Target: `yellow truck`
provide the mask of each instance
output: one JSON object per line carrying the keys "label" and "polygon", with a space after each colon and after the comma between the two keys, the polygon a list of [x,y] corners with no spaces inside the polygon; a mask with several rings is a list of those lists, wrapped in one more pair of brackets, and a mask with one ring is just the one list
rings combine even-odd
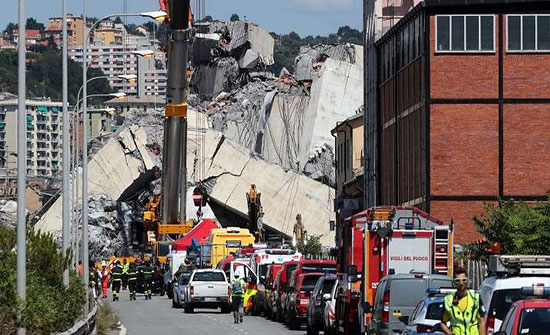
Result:
{"label": "yellow truck", "polygon": [[210,248],[210,263],[214,268],[221,261],[231,254],[235,252],[240,248],[255,244],[255,239],[248,229],[233,227],[213,229],[210,232],[209,242]]}

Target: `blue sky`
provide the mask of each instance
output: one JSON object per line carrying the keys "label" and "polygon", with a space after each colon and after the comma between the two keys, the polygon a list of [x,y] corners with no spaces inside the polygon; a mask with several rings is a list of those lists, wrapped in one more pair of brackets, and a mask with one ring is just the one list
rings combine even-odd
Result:
{"label": "blue sky", "polygon": [[[210,15],[215,18],[228,20],[232,13],[237,13],[242,17],[246,16],[248,20],[254,21],[269,31],[274,31],[278,33],[287,33],[294,30],[301,35],[324,35],[330,32],[335,32],[339,26],[348,25],[361,30],[362,23],[362,0],[205,0],[205,15]],[[61,0],[27,0],[27,16],[35,17],[41,22],[45,22],[49,16],[61,16]],[[87,7],[88,15],[97,17],[124,11],[124,0],[87,0]],[[18,0],[2,0],[3,4],[0,14],[0,29],[4,29],[8,22],[18,22]],[[127,0],[128,6],[128,12],[137,12],[158,10],[158,0]],[[82,11],[82,0],[67,0],[69,12],[79,15]],[[197,0],[190,0],[193,5]]]}

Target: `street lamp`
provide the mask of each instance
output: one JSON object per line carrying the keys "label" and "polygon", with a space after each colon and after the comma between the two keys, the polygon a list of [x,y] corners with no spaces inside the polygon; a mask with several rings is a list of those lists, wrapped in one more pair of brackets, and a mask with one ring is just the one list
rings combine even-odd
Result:
{"label": "street lamp", "polygon": [[146,59],[147,59],[151,58],[154,54],[154,51],[150,50],[138,50],[136,51],[132,51],[132,54],[143,57]]}
{"label": "street lamp", "polygon": [[[93,24],[87,32],[86,27],[86,0],[83,0],[83,33],[84,37],[83,42],[83,62],[82,66],[83,72],[83,96],[84,96],[82,109],[83,111],[83,132],[82,155],[82,165],[83,169],[82,176],[82,224],[83,236],[82,240],[83,250],[82,256],[83,258],[83,274],[84,284],[86,291],[86,299],[85,312],[89,312],[88,299],[89,270],[88,235],[88,157],[88,150],[87,146],[88,138],[87,89],[87,42],[90,37],[90,34],[101,21],[118,16],[122,17],[135,16],[147,17],[156,20],[165,20],[168,16],[166,12],[162,11],[127,14],[113,14],[102,17]],[[24,128],[24,125],[19,126]]]}

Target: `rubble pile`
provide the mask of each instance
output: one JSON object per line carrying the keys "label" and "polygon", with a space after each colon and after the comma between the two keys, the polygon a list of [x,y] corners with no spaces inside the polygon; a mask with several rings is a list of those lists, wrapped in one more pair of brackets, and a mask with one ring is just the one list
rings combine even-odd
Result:
{"label": "rubble pile", "polygon": [[200,25],[193,41],[192,63],[194,70],[190,82],[191,92],[197,94],[204,100],[212,100],[222,92],[228,92],[236,89],[248,82],[253,78],[271,76],[269,68],[274,62],[273,56],[274,50],[274,39],[269,33],[251,22],[236,21],[226,23],[220,22],[204,23]]}
{"label": "rubble pile", "polygon": [[17,202],[12,200],[0,200],[0,226],[10,229],[14,229],[16,227],[17,219]]}
{"label": "rubble pile", "polygon": [[295,62],[296,74],[292,75],[285,69],[278,78],[252,80],[244,83],[237,82],[233,83],[237,88],[225,90],[213,97],[205,107],[210,123],[214,129],[223,132],[226,137],[257,154],[269,163],[277,164],[288,170],[299,171],[316,180],[334,187],[334,140],[330,132],[337,122],[352,116],[363,103],[363,52],[361,46],[343,44],[341,45],[318,45],[303,47]]}

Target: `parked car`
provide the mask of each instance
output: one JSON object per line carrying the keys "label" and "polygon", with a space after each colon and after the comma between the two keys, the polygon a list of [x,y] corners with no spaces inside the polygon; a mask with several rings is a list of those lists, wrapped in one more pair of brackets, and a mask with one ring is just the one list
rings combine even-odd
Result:
{"label": "parked car", "polygon": [[330,299],[325,301],[325,306],[323,315],[324,327],[324,334],[329,335],[336,334],[337,331],[335,323],[336,317],[335,310],[338,291],[338,280],[336,280],[330,293]]}
{"label": "parked car", "polygon": [[324,276],[319,278],[312,292],[307,309],[307,335],[314,335],[319,334],[319,331],[324,330],[324,313],[326,302],[331,299],[331,293],[337,280],[337,276]]}
{"label": "parked car", "polygon": [[302,324],[307,320],[307,312],[308,306],[312,292],[319,278],[325,275],[322,273],[304,273],[295,278],[294,284],[289,287],[287,291],[287,296],[286,305],[284,309],[286,312],[285,319],[285,323],[289,329],[294,330],[300,329]]}
{"label": "parked car", "polygon": [[452,280],[449,276],[442,275],[419,273],[412,273],[410,274],[402,274],[388,275],[381,280],[377,287],[372,309],[372,318],[369,327],[369,333],[375,335],[396,335],[402,333],[418,303],[427,296],[426,292],[428,288],[452,287]]}
{"label": "parked car", "polygon": [[444,310],[444,296],[437,296],[433,297],[428,297],[421,300],[410,317],[409,323],[404,329],[402,335],[444,335],[444,333],[435,330],[434,327],[438,328],[437,326],[441,321]]}
{"label": "parked car", "polygon": [[180,308],[184,305],[186,301],[186,296],[188,295],[190,276],[191,278],[191,273],[184,273],[179,276],[179,280],[171,285],[173,290],[172,299],[172,308]]}
{"label": "parked car", "polygon": [[521,288],[520,292],[525,300],[519,300],[514,303],[505,317],[499,331],[494,335],[535,335],[548,334],[550,330],[550,287],[542,285],[536,285],[534,286]]}
{"label": "parked car", "polygon": [[222,270],[216,269],[197,269],[199,270],[194,270],[190,277],[188,294],[185,299],[185,313],[193,313],[194,308],[210,308],[214,309],[221,308],[222,313],[229,313],[231,310],[230,299],[230,286],[227,281],[225,274]]}
{"label": "parked car", "polygon": [[538,276],[530,276],[524,277],[514,276],[508,277],[494,276],[486,279],[482,284],[479,290],[481,300],[486,310],[487,335],[491,335],[497,330],[499,330],[506,315],[514,303],[522,298],[520,294],[520,288],[540,284],[550,287],[550,277]]}
{"label": "parked car", "polygon": [[[333,260],[301,260],[297,265],[295,269],[291,272],[290,279],[288,285],[291,287],[296,288],[297,283],[297,279],[301,274],[308,273],[336,274],[337,263]],[[283,290],[281,298],[282,309],[281,309],[283,320],[288,320],[288,312],[287,307],[290,305],[289,301],[291,297],[290,292],[287,286],[287,291]]]}

